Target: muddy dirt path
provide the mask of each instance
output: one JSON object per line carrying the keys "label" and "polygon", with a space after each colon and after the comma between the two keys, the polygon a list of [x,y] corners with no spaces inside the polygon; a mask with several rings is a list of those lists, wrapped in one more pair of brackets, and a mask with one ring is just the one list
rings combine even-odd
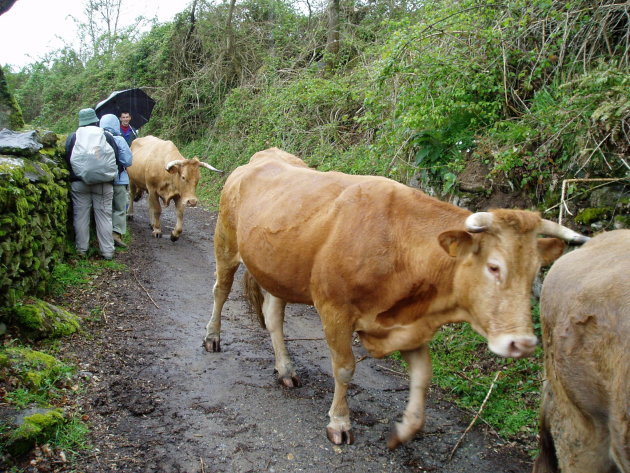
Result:
{"label": "muddy dirt path", "polygon": [[[290,390],[278,385],[273,370],[273,354],[269,336],[247,314],[237,282],[224,309],[221,353],[206,353],[201,346],[212,305],[213,263],[212,238],[216,215],[201,209],[186,209],[183,237],[177,242],[151,238],[145,199],[137,207],[135,220],[129,223],[133,240],[128,251],[119,253],[116,260],[126,264],[131,270],[110,275],[99,295],[85,301],[85,305],[108,302],[98,322],[93,323],[88,344],[76,343],[74,356],[82,359],[81,367],[91,381],[82,401],[84,413],[93,429],[92,440],[96,450],[80,459],[79,472],[209,473],[214,472],[364,472],[525,473],[532,469],[527,455],[478,426],[468,433],[450,463],[447,458],[473,416],[439,400],[438,391],[431,389],[425,429],[415,440],[391,453],[385,446],[392,423],[401,417],[407,397],[407,379],[394,361],[366,358],[359,362],[349,394],[356,444],[336,447],[326,439],[327,412],[334,392],[328,351],[316,312],[311,307],[289,305],[285,335],[304,387]],[[172,205],[162,216],[166,236],[174,224],[174,215]],[[354,354],[360,358],[366,353],[356,345]]]}

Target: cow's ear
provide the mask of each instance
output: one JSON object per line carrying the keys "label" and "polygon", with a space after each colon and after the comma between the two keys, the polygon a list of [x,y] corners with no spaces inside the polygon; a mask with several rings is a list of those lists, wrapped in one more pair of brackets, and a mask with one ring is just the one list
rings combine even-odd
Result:
{"label": "cow's ear", "polygon": [[167,172],[171,174],[175,174],[179,172],[180,166],[178,165],[171,165],[167,170]]}
{"label": "cow's ear", "polygon": [[463,231],[447,231],[440,234],[438,238],[440,245],[449,256],[454,257],[459,257],[463,256],[471,251],[473,246],[473,238],[470,233]]}
{"label": "cow's ear", "polygon": [[538,250],[541,257],[543,266],[549,265],[552,263],[563,254],[565,247],[565,242],[557,238],[539,238],[537,240]]}

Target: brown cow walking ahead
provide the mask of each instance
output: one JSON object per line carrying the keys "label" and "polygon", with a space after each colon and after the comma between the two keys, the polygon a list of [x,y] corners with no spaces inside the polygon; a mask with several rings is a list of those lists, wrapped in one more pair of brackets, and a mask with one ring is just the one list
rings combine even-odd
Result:
{"label": "brown cow walking ahead", "polygon": [[541,312],[546,378],[541,406],[540,454],[534,466],[534,473],[630,473],[630,230],[618,230],[598,235],[581,248],[562,257],[552,267],[544,282],[541,295]]}
{"label": "brown cow walking ahead", "polygon": [[193,207],[197,205],[196,187],[200,177],[199,172],[199,167],[204,167],[217,172],[223,172],[196,158],[186,160],[171,141],[165,141],[153,136],[148,136],[133,140],[131,148],[133,155],[133,165],[127,169],[130,180],[130,203],[128,211],[129,218],[133,218],[133,203],[141,198],[144,191],[148,191],[149,215],[154,237],[161,238],[162,234],[160,221],[161,209],[160,198],[167,207],[172,199],[175,203],[177,220],[176,225],[171,234],[171,241],[177,241],[183,229],[183,214],[185,205]]}
{"label": "brown cow walking ahead", "polygon": [[327,433],[334,444],[353,443],[346,393],[356,367],[351,344],[354,331],[373,356],[382,357],[399,349],[410,366],[410,397],[402,422],[398,423],[388,445],[392,448],[411,439],[424,423],[424,402],[432,371],[427,344],[438,327],[448,322],[467,321],[488,340],[490,349],[502,356],[520,357],[530,354],[536,345],[530,314],[531,284],[541,264],[549,264],[562,253],[565,243],[555,238],[537,239],[537,233],[551,234],[580,243],[586,238],[527,211],[498,210],[475,214],[432,198],[419,191],[382,177],[347,175],[335,172],[322,173],[308,168],[302,160],[276,148],[256,153],[247,165],[239,167],[229,176],[222,191],[215,235],[216,278],[212,316],[208,324],[204,344],[207,351],[220,351],[220,314],[231,288],[235,272],[241,261],[265,292],[261,310],[271,335],[279,381],[290,387],[300,384],[285,346],[283,331],[284,309],[287,302],[313,304],[319,312],[331,354],[335,387]]}

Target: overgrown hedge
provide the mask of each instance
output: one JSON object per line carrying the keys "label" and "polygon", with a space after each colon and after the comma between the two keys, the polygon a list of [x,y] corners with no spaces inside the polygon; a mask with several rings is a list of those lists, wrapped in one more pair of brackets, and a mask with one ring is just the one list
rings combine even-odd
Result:
{"label": "overgrown hedge", "polygon": [[0,307],[11,306],[26,295],[42,295],[46,290],[54,265],[63,259],[68,218],[68,203],[67,171],[62,157],[63,150],[57,135],[50,133],[29,132],[20,134],[23,139],[25,134],[30,146],[10,144],[2,138],[13,133],[5,129],[0,132]]}

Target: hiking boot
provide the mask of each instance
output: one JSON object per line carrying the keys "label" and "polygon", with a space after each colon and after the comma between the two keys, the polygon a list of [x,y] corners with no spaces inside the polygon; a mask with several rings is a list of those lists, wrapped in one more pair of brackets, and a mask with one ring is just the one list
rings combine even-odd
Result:
{"label": "hiking boot", "polygon": [[127,248],[127,245],[123,242],[120,234],[116,232],[113,232],[112,236],[113,234],[114,245],[121,248]]}

